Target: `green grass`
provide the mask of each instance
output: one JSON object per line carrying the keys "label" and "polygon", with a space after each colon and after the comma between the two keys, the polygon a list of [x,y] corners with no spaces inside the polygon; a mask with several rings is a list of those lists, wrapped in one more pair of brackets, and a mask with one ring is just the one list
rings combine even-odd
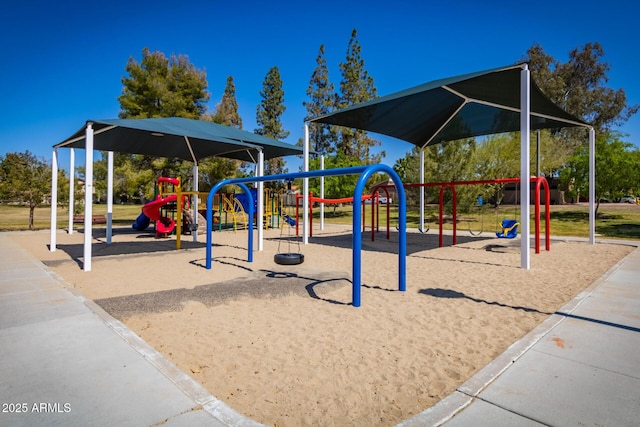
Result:
{"label": "green grass", "polygon": [[[596,233],[606,238],[625,239],[640,239],[640,206],[629,204],[601,204],[596,221]],[[578,205],[555,205],[550,207],[551,225],[551,235],[558,236],[588,237],[588,207],[585,203]],[[470,213],[458,213],[458,232],[463,233],[470,229],[474,232],[482,231],[490,232],[499,230],[499,225],[502,219],[510,219],[519,214],[519,210],[511,206],[503,207],[497,211],[487,205],[481,210],[474,208]],[[28,207],[10,206],[2,204],[0,208],[0,231],[28,230]],[[113,207],[113,221],[115,225],[130,225],[141,212],[141,205],[117,205]],[[325,210],[325,219],[326,223],[352,224],[352,206],[335,207],[327,206]],[[34,219],[34,229],[48,229],[50,225],[50,211],[48,207],[36,208]],[[438,226],[438,205],[427,205],[425,212],[426,226],[436,230]],[[407,214],[408,227],[415,228],[419,227],[419,211],[417,207],[409,207]],[[63,208],[58,208],[58,228],[66,228],[68,223],[68,211]],[[106,215],[106,205],[98,204],[93,207],[94,215]],[[397,207],[391,207],[391,225],[394,229],[397,225]],[[380,227],[386,227],[386,208],[380,207]],[[448,230],[452,229],[451,215],[446,215],[443,228]],[[365,211],[367,225],[371,222],[371,206],[366,204]],[[541,232],[544,232],[544,208],[541,208]],[[313,208],[314,221],[319,220],[319,208]],[[532,205],[531,213],[532,217],[531,230],[534,230]]]}
{"label": "green grass", "polygon": [[[15,231],[28,229],[29,211],[27,207],[8,205],[2,204],[0,207],[0,231]],[[114,205],[113,210],[113,223],[116,225],[131,224],[141,212],[141,205]],[[50,209],[48,206],[36,208],[34,214],[34,229],[38,230],[43,229],[49,229],[50,225]],[[67,228],[68,224],[68,209],[64,208],[58,208],[57,213],[57,224],[58,228]],[[93,206],[93,215],[106,215],[106,204],[98,204]]]}

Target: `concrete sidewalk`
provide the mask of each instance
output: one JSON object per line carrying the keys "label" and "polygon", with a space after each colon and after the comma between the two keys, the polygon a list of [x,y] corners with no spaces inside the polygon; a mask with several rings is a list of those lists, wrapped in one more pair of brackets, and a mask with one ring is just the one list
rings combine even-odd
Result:
{"label": "concrete sidewalk", "polygon": [[0,233],[0,405],[0,426],[108,426],[125,425],[148,426],[196,426],[257,425],[226,406],[124,326],[91,301],[63,286],[63,281],[27,252],[11,240],[8,233]]}
{"label": "concrete sidewalk", "polygon": [[540,426],[640,426],[640,248],[637,249],[611,269],[600,279],[475,375],[452,394],[433,407],[398,425],[401,426]]}

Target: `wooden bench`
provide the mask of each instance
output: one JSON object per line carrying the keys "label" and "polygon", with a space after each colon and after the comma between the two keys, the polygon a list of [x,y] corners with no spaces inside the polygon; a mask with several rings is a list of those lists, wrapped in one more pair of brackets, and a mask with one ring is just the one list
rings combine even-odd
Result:
{"label": "wooden bench", "polygon": [[[95,224],[106,224],[106,216],[104,215],[93,215],[92,218],[92,223]],[[73,218],[73,223],[84,223],[84,215],[74,215]]]}

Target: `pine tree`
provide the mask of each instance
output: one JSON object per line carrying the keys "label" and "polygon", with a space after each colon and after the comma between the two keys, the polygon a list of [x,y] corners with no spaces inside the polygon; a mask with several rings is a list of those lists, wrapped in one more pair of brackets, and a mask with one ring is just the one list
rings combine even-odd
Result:
{"label": "pine tree", "polygon": [[[278,140],[285,139],[290,133],[283,128],[281,117],[286,109],[284,102],[284,92],[278,67],[274,66],[268,71],[263,84],[263,88],[260,92],[262,100],[257,109],[256,120],[259,127],[253,131],[257,134]],[[285,166],[285,162],[283,158],[268,159],[265,170],[265,175],[277,174],[286,172]]]}
{"label": "pine tree", "polygon": [[[377,91],[373,79],[368,73],[361,55],[361,47],[357,39],[357,30],[353,29],[349,43],[345,61],[339,64],[342,76],[340,84],[340,91],[339,108],[345,108],[377,97]],[[338,149],[348,157],[361,159],[365,164],[377,163],[385,154],[383,153],[373,157],[370,152],[370,147],[379,146],[381,142],[368,136],[366,131],[341,127],[338,144]]]}
{"label": "pine tree", "polygon": [[[179,117],[200,119],[206,111],[206,103],[210,97],[207,87],[206,73],[196,68],[185,55],[172,55],[169,59],[161,52],[150,52],[148,48],[143,48],[140,64],[133,57],[128,60],[125,70],[129,75],[122,78],[123,87],[122,94],[118,99],[121,107],[119,118],[146,118]],[[134,191],[142,199],[153,197],[154,185],[154,178],[158,176],[185,176],[191,168],[191,163],[177,159],[159,158],[143,155],[135,155],[120,153],[114,159],[115,164],[116,182],[121,182],[114,191],[131,195]]]}
{"label": "pine tree", "polygon": [[162,52],[150,52],[148,48],[144,48],[142,52],[142,59],[139,64],[134,58],[130,58],[126,67],[129,76],[122,78],[123,87],[122,94],[118,99],[121,106],[120,118],[182,117],[195,119],[199,119],[206,110],[206,103],[209,99],[210,95],[207,89],[206,73],[195,68],[186,55],[172,55],[168,60]]}
{"label": "pine tree", "polygon": [[229,76],[227,79],[227,83],[221,100],[216,106],[216,110],[214,114],[207,118],[213,122],[240,129],[242,129],[242,119],[238,112],[238,105],[236,97],[236,91],[233,76]]}
{"label": "pine tree", "polygon": [[[240,167],[241,162],[231,159],[227,159],[219,157],[210,157],[202,160],[199,164],[199,184],[201,190],[205,191],[211,188],[219,181],[234,176]],[[242,119],[238,111],[238,105],[236,97],[236,91],[233,76],[229,76],[221,100],[216,106],[215,114],[203,116],[203,119],[215,123],[240,129],[242,129]]]}
{"label": "pine tree", "polygon": [[[310,80],[306,93],[310,100],[309,102],[303,102],[307,112],[305,121],[331,113],[337,107],[337,97],[334,86],[329,79],[329,72],[324,55],[325,49],[324,44],[320,46],[318,55],[316,58],[317,65],[312,74]],[[325,155],[335,151],[337,130],[334,126],[317,123],[309,127],[309,138],[312,150],[316,152],[320,155]]]}

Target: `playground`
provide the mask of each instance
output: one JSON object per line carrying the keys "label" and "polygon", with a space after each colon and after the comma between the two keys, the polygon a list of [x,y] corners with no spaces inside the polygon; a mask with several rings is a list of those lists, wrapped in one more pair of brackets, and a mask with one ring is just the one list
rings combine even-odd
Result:
{"label": "playground", "polygon": [[[530,130],[572,126],[586,127],[592,162],[596,135],[591,127],[551,104],[533,84],[526,64],[432,82],[314,119],[310,122],[354,127],[395,136],[420,147],[420,183],[404,183],[387,164],[309,171],[308,127],[305,123],[304,172],[263,176],[264,159],[301,153],[299,148],[256,138],[214,125],[179,118],[93,121],[54,148],[52,182],[57,181],[57,148],[84,148],[86,165],[93,164],[93,149],[117,150],[128,144],[113,145],[106,135],[111,131],[147,140],[136,148],[143,154],[166,155],[167,146],[175,150],[174,155],[193,162],[193,189],[198,192],[198,159],[226,153],[256,164],[255,176],[224,180],[214,184],[204,203],[202,195],[189,195],[177,178],[160,178],[176,187],[146,204],[132,228],[112,228],[112,207],[107,205],[106,225],[92,224],[91,191],[85,191],[84,231],[66,234],[55,229],[56,211],[52,210],[48,252],[45,234],[27,234],[13,237],[74,288],[124,324],[226,404],[250,419],[269,425],[394,425],[432,407],[604,274],[634,249],[630,246],[595,242],[594,169],[590,168],[589,239],[556,238],[550,251],[549,190],[542,178],[534,178],[535,186],[520,185],[518,210],[498,231],[457,234],[456,183],[424,183],[424,147],[446,141],[492,133],[521,131],[520,177],[508,178],[510,184],[530,182]],[[278,208],[269,211],[264,183],[303,178],[303,218],[309,213],[308,179],[357,173],[351,225],[315,227],[305,220],[303,234],[291,233],[301,221]],[[376,171],[388,175],[396,188],[397,223],[377,232],[365,218],[365,186]],[[439,230],[424,229],[425,185],[440,185]],[[421,186],[419,229],[408,229],[404,185]],[[453,199],[452,231],[443,230],[443,192],[451,191]],[[219,190],[228,185],[238,185],[246,200],[236,205],[237,193],[227,203]],[[220,227],[224,213],[243,216],[243,220],[232,218],[230,227]],[[278,255],[301,255],[291,266],[279,261]],[[545,188],[545,216],[542,220],[540,188]],[[545,249],[540,246],[540,223],[544,221]],[[154,233],[147,232],[146,218],[155,224]],[[112,153],[106,180],[112,180]],[[411,112],[415,126],[409,126],[405,116]],[[276,228],[272,222],[275,212],[281,220]],[[87,168],[87,183],[92,181],[92,167]],[[424,105],[442,106],[439,112]],[[183,222],[188,211],[194,219]]]}
{"label": "playground", "polygon": [[306,260],[298,266],[283,266],[273,263],[282,234],[279,228],[266,229],[264,251],[254,252],[253,263],[246,262],[246,230],[214,232],[212,271],[205,268],[206,249],[203,235],[197,243],[185,238],[182,250],[175,250],[175,236],[156,240],[154,234],[122,226],[114,230],[112,245],[105,244],[105,226],[94,228],[94,271],[88,274],[80,269],[83,233],[58,233],[58,252],[46,251],[48,235],[42,232],[11,236],[67,282],[119,320],[220,399],[245,416],[268,425],[311,425],[327,421],[337,425],[393,425],[435,404],[585,288],[633,249],[627,246],[556,240],[551,251],[533,255],[531,271],[520,269],[519,239],[499,239],[492,233],[476,237],[461,232],[456,246],[439,247],[437,229],[423,234],[411,229],[407,234],[407,292],[397,291],[397,230],[387,240],[382,230],[373,243],[368,233],[362,235],[362,306],[355,310],[351,305],[351,226],[327,225],[324,230],[314,229],[314,237],[302,249]]}

